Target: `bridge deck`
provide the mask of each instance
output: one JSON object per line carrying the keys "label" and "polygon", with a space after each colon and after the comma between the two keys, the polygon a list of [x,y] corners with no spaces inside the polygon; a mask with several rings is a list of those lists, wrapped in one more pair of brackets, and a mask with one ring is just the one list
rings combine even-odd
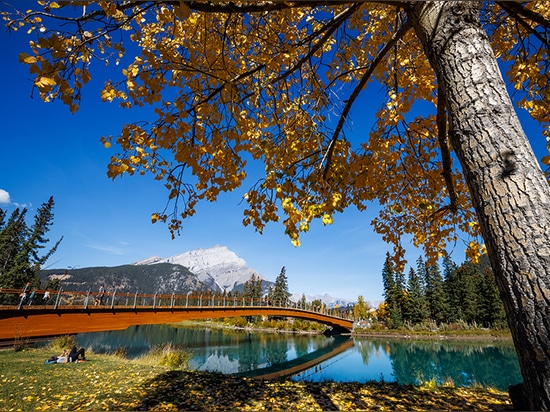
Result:
{"label": "bridge deck", "polygon": [[70,306],[60,306],[56,308],[31,306],[20,309],[16,307],[6,307],[0,308],[0,340],[10,340],[112,330],[121,330],[133,325],[177,323],[186,320],[249,316],[279,316],[299,318],[319,322],[330,326],[337,332],[350,332],[353,326],[353,322],[349,320],[316,312],[293,308],[261,306],[247,306],[243,307],[225,306],[203,307],[144,307],[116,306],[112,308],[99,306],[95,306],[86,308]]}

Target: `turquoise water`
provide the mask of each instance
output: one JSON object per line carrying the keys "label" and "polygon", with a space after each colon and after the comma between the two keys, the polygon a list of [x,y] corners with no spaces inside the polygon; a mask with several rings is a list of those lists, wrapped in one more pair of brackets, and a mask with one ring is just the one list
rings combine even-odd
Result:
{"label": "turquoise water", "polygon": [[261,371],[284,370],[306,361],[315,363],[315,357],[334,355],[319,363],[293,374],[292,379],[312,381],[364,382],[373,380],[408,384],[434,380],[439,383],[453,382],[455,386],[470,386],[474,384],[482,384],[506,391],[509,385],[522,381],[516,354],[512,342],[424,341],[397,339],[330,337],[314,335],[277,334],[191,327],[174,327],[167,325],[143,325],[131,327],[126,330],[81,334],[76,336],[78,344],[97,353],[108,353],[124,347],[131,359],[145,353],[153,346],[170,342],[189,349],[194,355],[190,365],[193,369],[213,372],[257,374]]}

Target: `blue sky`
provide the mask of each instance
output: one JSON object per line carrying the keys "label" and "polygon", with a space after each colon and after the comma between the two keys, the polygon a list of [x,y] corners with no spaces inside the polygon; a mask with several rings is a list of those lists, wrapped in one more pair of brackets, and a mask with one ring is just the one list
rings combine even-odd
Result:
{"label": "blue sky", "polygon": [[[146,176],[127,176],[114,181],[106,177],[107,163],[117,148],[105,149],[99,140],[102,135],[117,135],[123,123],[139,120],[148,114],[146,110],[120,111],[115,104],[100,103],[99,84],[92,82],[91,87],[84,89],[81,109],[74,115],[60,102],[45,104],[36,96],[31,99],[32,84],[27,68],[18,62],[19,51],[27,51],[29,37],[22,33],[11,35],[1,29],[0,34],[0,80],[3,94],[0,111],[2,148],[0,154],[0,207],[11,212],[16,207],[28,207],[30,220],[40,205],[53,195],[56,202],[54,224],[48,236],[53,241],[64,238],[57,251],[46,264],[51,268],[77,268],[93,266],[113,266],[131,263],[152,256],[167,257],[195,249],[222,245],[226,246],[269,280],[273,280],[285,265],[291,292],[329,295],[350,299],[363,295],[367,301],[377,302],[383,299],[381,272],[386,252],[391,250],[369,226],[376,213],[376,206],[361,214],[352,208],[335,217],[334,224],[326,227],[317,222],[309,232],[301,235],[302,246],[296,249],[285,235],[282,224],[269,224],[262,235],[241,224],[244,205],[238,205],[247,187],[233,193],[222,194],[217,202],[200,204],[196,215],[185,221],[182,235],[173,240],[163,223],[151,224],[150,214],[164,209],[167,193],[162,184]],[[536,150],[539,158],[543,155],[544,142],[537,127],[527,122],[527,133],[537,139]],[[355,124],[354,133],[366,133],[372,126],[372,118],[357,116],[362,122]],[[462,260],[464,245],[457,244],[453,255],[458,263]],[[420,253],[412,249],[407,258],[413,263]]]}

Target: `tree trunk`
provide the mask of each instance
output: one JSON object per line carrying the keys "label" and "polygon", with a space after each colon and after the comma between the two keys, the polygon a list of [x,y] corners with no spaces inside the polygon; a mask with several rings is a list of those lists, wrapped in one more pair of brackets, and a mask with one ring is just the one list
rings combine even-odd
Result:
{"label": "tree trunk", "polygon": [[550,410],[550,189],[515,112],[487,36],[479,23],[479,2],[441,1],[411,3],[408,13],[428,57],[448,98],[449,138],[463,169],[504,305],[518,356],[524,381],[521,386],[511,387],[510,394],[516,408],[535,410]]}

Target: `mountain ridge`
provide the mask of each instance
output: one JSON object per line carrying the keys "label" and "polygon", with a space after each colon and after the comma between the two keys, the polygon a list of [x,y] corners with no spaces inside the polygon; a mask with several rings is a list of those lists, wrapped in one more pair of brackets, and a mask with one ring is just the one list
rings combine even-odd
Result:
{"label": "mountain ridge", "polygon": [[[72,269],[52,269],[41,271],[41,277],[44,282],[60,279],[65,290],[73,289],[79,291],[98,290],[100,285],[105,285],[108,291],[119,291],[134,292],[138,290],[151,293],[186,293],[195,291],[230,292],[243,292],[244,283],[254,274],[262,280],[262,288],[264,295],[274,283],[267,279],[260,273],[246,265],[246,261],[224,246],[218,245],[210,248],[200,248],[165,258],[154,256],[149,257],[130,264],[112,267],[96,267]],[[322,295],[305,295],[307,301],[320,300],[329,307],[350,305],[353,301],[335,297],[326,293]],[[290,299],[296,303],[302,299],[302,294],[292,293]]]}
{"label": "mountain ridge", "polygon": [[220,292],[238,290],[238,287],[248,281],[253,274],[260,278],[263,281],[271,283],[262,275],[257,271],[247,266],[245,260],[239,257],[225,246],[217,245],[210,248],[199,248],[166,258],[162,258],[155,256],[133,263],[136,265],[152,265],[162,263],[168,263],[180,265],[187,268],[198,277],[199,281],[210,286],[215,290]]}

